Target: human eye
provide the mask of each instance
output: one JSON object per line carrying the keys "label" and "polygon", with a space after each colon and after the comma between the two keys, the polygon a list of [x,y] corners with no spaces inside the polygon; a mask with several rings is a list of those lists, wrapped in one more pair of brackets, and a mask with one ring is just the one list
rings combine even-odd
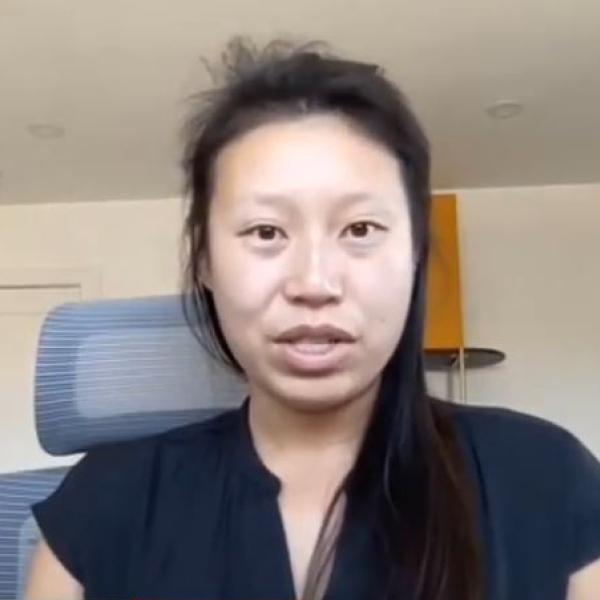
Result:
{"label": "human eye", "polygon": [[380,224],[370,221],[358,221],[349,225],[346,229],[353,233],[352,237],[356,240],[365,239],[369,239],[369,232],[372,228],[376,231],[383,231],[387,229]]}
{"label": "human eye", "polygon": [[[280,228],[272,225],[266,224],[258,224],[244,231],[241,235],[253,238],[262,242],[268,242],[273,241],[276,237],[276,233],[279,232],[285,236]],[[258,237],[254,234],[258,233]]]}

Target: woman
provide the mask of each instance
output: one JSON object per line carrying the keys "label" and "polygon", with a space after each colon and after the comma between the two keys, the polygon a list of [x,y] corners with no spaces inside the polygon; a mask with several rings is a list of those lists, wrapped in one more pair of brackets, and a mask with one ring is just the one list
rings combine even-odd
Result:
{"label": "woman", "polygon": [[373,65],[344,61],[310,47],[295,49],[273,42],[261,54],[237,38],[225,56],[229,75],[225,86],[208,97],[187,124],[184,169],[191,202],[185,228],[189,244],[188,287],[197,315],[208,315],[208,330],[196,332],[203,345],[212,338],[217,355],[249,381],[249,395],[241,408],[208,421],[137,440],[93,449],[74,467],[56,493],[32,507],[44,537],[34,559],[27,598],[289,599],[417,598],[421,600],[589,600],[600,598],[600,465],[577,439],[556,424],[504,409],[458,406],[426,395],[422,355],[430,193],[428,142],[401,93]]}

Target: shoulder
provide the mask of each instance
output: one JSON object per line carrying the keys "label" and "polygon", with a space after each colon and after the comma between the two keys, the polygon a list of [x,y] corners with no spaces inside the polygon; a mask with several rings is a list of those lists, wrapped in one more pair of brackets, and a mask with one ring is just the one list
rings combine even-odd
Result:
{"label": "shoulder", "polygon": [[154,469],[166,466],[169,458],[193,454],[196,461],[209,461],[212,455],[219,454],[234,432],[238,421],[238,408],[221,412],[203,421],[188,424],[129,440],[99,445],[89,450],[82,460],[88,471],[101,470],[105,472],[113,472],[115,476],[128,477],[132,468],[143,470],[146,465]]}
{"label": "shoulder", "polygon": [[577,494],[578,487],[588,484],[596,475],[597,461],[577,436],[561,425],[542,417],[498,406],[458,405],[454,408],[455,421],[462,438],[474,456],[490,484],[493,477],[501,484],[515,488],[522,484],[525,490],[548,494],[566,499],[570,493]]}
{"label": "shoulder", "polygon": [[138,455],[161,446],[212,443],[216,442],[228,435],[237,424],[239,408],[217,412],[213,416],[201,421],[190,423],[163,431],[128,440],[104,444],[94,447],[90,452],[107,455],[116,453]]}
{"label": "shoulder", "polygon": [[562,528],[565,552],[569,570],[573,572],[600,557],[600,462],[579,438],[563,426],[541,417],[497,406],[455,405],[446,408],[455,418],[460,437],[464,442],[484,494],[490,504],[525,530],[529,523],[544,523],[536,531],[547,529],[556,532]]}
{"label": "shoulder", "polygon": [[576,451],[581,443],[575,435],[563,426],[539,416],[503,407],[495,406],[455,404],[447,409],[453,414],[459,431],[477,450],[504,457],[518,453],[521,455],[526,449],[526,454],[533,459],[549,460],[555,455],[564,456],[565,452]]}
{"label": "shoulder", "polygon": [[137,445],[141,447],[146,446],[161,446],[193,444],[212,444],[226,438],[239,425],[240,408],[214,412],[214,416],[201,421],[191,423],[133,440],[119,443],[125,448]]}
{"label": "shoulder", "polygon": [[205,421],[193,423],[130,440],[100,444],[88,450],[82,458],[70,468],[53,497],[75,498],[82,502],[90,502],[96,505],[103,503],[121,504],[129,491],[133,497],[151,480],[178,465],[182,458],[193,456],[196,463],[210,462],[212,457],[219,452],[235,426],[237,409],[221,413]]}
{"label": "shoulder", "polygon": [[[135,537],[142,535],[147,525],[154,518],[167,519],[172,526],[172,515],[188,502],[200,500],[195,489],[209,490],[213,488],[217,476],[222,476],[226,464],[220,459],[238,421],[237,410],[222,413],[205,421],[190,424],[134,439],[95,446],[70,468],[63,480],[50,496],[32,505],[31,510],[44,537],[58,558],[80,582],[105,581],[120,581],[127,566],[127,554]],[[158,505],[163,509],[157,516],[153,512]],[[164,510],[165,506],[172,507],[172,511]],[[209,480],[213,485],[205,485]]]}
{"label": "shoulder", "polygon": [[507,429],[516,433],[535,433],[543,435],[557,435],[561,436],[568,432],[565,428],[545,418],[528,413],[501,406],[451,403],[443,402],[448,411],[452,412],[461,425],[471,429],[480,429],[493,430],[500,427],[503,431]]}
{"label": "shoulder", "polygon": [[576,436],[564,427],[545,418],[502,407],[457,404],[447,409],[454,417],[459,440],[473,469],[473,474],[486,495],[498,501],[498,506],[520,506],[524,509],[534,509],[544,497],[544,508],[557,516],[567,510],[570,499],[587,480],[590,474],[586,474],[586,456],[589,452]]}

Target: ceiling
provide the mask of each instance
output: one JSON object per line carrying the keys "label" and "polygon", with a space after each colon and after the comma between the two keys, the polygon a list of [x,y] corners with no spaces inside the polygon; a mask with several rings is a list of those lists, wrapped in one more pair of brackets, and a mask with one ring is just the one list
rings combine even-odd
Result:
{"label": "ceiling", "polygon": [[[600,182],[600,4],[597,0],[437,0],[422,2],[402,0],[230,0],[107,0],[86,3],[79,0],[3,0],[0,6],[0,204],[161,198],[181,195],[178,130],[188,107],[189,95],[211,84],[199,57],[215,60],[231,35],[248,34],[260,43],[279,35],[302,41],[321,38],[346,57],[378,62],[409,96],[432,141],[435,189]],[[525,110],[516,118],[492,120],[485,112],[485,107],[501,99],[522,101]],[[27,129],[34,124],[52,124],[65,128],[65,136],[54,139],[38,139]]]}

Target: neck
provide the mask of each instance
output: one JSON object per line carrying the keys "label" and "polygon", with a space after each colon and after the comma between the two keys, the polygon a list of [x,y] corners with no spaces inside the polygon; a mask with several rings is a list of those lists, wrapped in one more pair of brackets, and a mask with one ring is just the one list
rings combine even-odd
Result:
{"label": "neck", "polygon": [[257,391],[251,393],[249,407],[249,423],[254,443],[261,458],[277,474],[284,477],[291,464],[295,465],[294,470],[303,463],[309,468],[338,471],[349,468],[355,459],[367,428],[380,384],[379,379],[364,392],[335,406],[322,409],[303,410],[281,400]]}

